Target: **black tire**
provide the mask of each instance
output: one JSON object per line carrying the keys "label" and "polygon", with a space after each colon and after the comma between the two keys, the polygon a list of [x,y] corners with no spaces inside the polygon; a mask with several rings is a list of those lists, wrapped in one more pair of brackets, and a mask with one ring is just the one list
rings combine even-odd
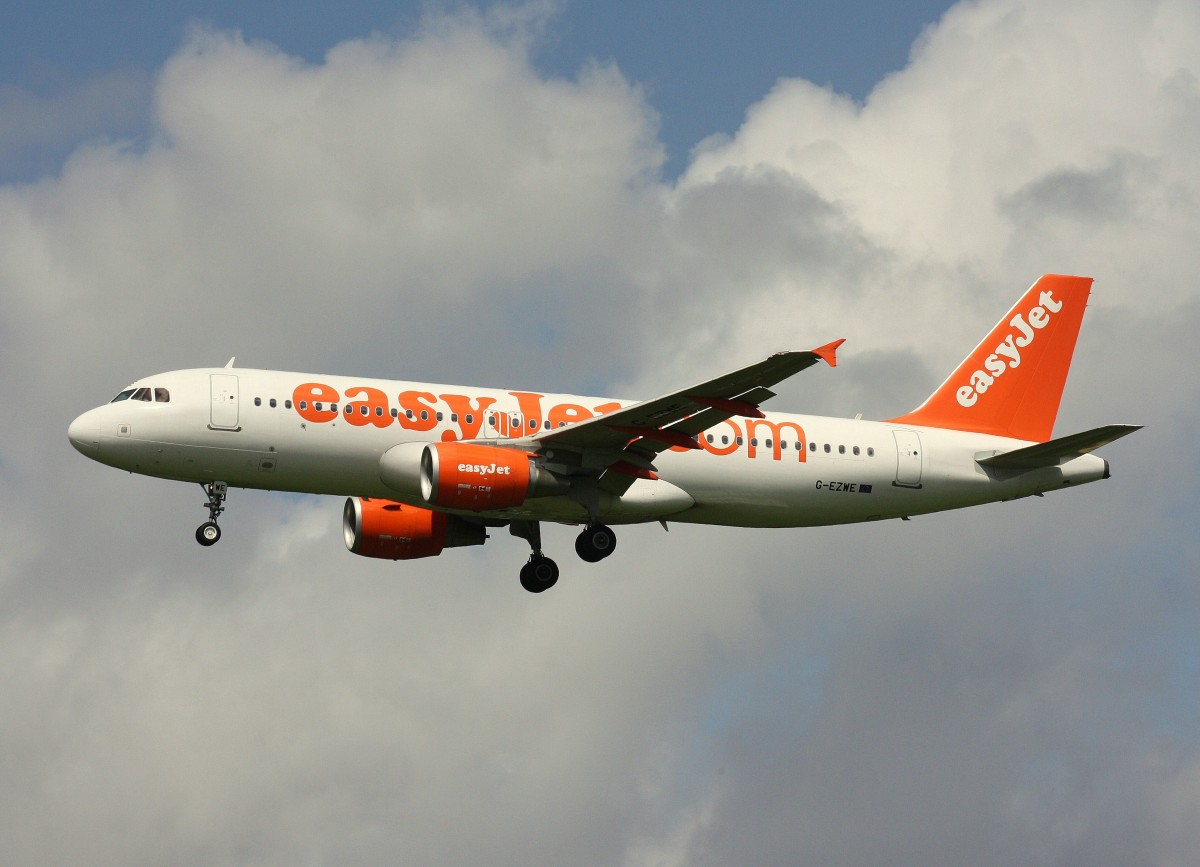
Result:
{"label": "black tire", "polygon": [[214,545],[220,540],[221,532],[220,528],[218,524],[210,521],[203,524],[196,530],[196,539],[199,544],[206,547]]}
{"label": "black tire", "polygon": [[554,561],[545,557],[534,557],[523,566],[520,573],[520,581],[523,588],[530,593],[540,593],[554,586],[559,576],[559,569]]}
{"label": "black tire", "polygon": [[614,552],[616,545],[616,535],[608,526],[601,524],[596,524],[588,527],[577,537],[575,546],[577,553],[585,562],[594,563],[604,559]]}

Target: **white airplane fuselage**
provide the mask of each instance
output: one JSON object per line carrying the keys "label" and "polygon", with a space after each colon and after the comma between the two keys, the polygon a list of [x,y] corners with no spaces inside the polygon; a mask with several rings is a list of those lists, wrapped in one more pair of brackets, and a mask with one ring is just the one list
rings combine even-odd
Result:
{"label": "white airplane fuselage", "polygon": [[[168,401],[122,399],[86,412],[73,422],[68,435],[78,450],[102,463],[142,475],[201,483],[221,478],[232,487],[393,499],[424,507],[425,502],[385,483],[380,472],[381,457],[397,444],[460,441],[483,443],[567,423],[562,417],[595,416],[632,403],[624,400],[233,368],[174,371],[139,380],[125,391],[146,388],[170,396]],[[599,519],[615,524],[650,520],[759,527],[801,527],[895,518],[1033,495],[1108,477],[1107,461],[1087,453],[1059,465],[1022,471],[988,470],[977,459],[1030,445],[1029,441],[911,425],[767,412],[764,418],[728,418],[697,438],[701,449],[668,449],[655,460],[658,480],[638,479],[624,495],[602,498]],[[589,517],[579,504],[562,495],[531,498],[519,506],[486,512],[488,518],[583,522]],[[322,421],[302,416],[296,394],[311,394],[313,383],[320,385]],[[403,406],[418,407],[409,419]]]}

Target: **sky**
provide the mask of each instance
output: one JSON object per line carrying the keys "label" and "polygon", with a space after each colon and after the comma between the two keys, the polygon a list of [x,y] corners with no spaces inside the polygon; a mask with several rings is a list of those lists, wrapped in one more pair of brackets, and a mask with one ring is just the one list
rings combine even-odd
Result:
{"label": "sky", "polygon": [[[647,94],[659,120],[659,134],[667,153],[666,172],[673,176],[683,171],[691,148],[710,135],[734,133],[747,109],[781,77],[800,75],[861,100],[883,76],[904,66],[913,40],[951,4],[942,0],[897,4],[879,0],[860,0],[839,10],[816,2],[731,4],[708,2],[564,2],[540,0],[525,7],[542,9],[537,36],[528,47],[531,61],[542,74],[572,78],[589,62],[614,63]],[[0,36],[0,104],[25,123],[7,124],[0,145],[0,175],[22,179],[54,171],[78,141],[102,136],[129,138],[148,136],[153,82],[156,70],[178,49],[190,24],[201,23],[266,43],[315,65],[338,43],[377,34],[398,39],[415,32],[425,16],[465,7],[447,2],[309,1],[285,5],[207,0],[185,5],[146,0],[114,3],[50,2],[41,7],[8,9]]]}
{"label": "sky", "polygon": [[[6,864],[913,864],[1188,864],[1200,844],[1200,550],[1196,542],[1200,348],[1200,9],[1186,0],[977,0],[953,4],[685,5],[654,15],[634,4],[303,4],[284,14],[270,4],[49,5],[13,12],[0,36],[0,628],[0,846]],[[582,393],[646,398],[765,357],[846,337],[837,365],[786,382],[772,409],[885,419],[915,407],[1042,272],[1081,273],[1097,279],[1055,432],[1134,422],[1146,429],[1104,449],[1114,477],[1070,492],[900,522],[800,530],[627,526],[611,559],[588,566],[569,553],[575,529],[546,527],[543,541],[564,571],[553,591],[532,597],[516,581],[528,547],[500,531],[486,545],[401,564],[356,558],[343,548],[340,499],[234,490],[214,549],[194,544],[204,498],[196,487],[122,474],[78,456],[65,438],[70,419],[152,372],[223,364]]]}

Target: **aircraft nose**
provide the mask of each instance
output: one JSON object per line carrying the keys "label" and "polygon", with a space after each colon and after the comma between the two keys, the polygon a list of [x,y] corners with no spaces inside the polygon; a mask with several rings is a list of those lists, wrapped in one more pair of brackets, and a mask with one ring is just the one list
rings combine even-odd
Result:
{"label": "aircraft nose", "polygon": [[100,425],[93,409],[82,414],[71,423],[68,429],[68,438],[76,450],[88,457],[93,458],[98,454],[100,437]]}

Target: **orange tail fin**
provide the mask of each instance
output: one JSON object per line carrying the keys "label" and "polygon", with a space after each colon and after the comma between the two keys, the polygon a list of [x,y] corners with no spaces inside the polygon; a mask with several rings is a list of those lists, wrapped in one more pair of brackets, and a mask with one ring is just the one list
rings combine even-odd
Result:
{"label": "orange tail fin", "polygon": [[1040,442],[1050,440],[1093,278],[1047,274],[1039,279],[940,387],[918,409],[890,421],[896,423],[968,431]]}

